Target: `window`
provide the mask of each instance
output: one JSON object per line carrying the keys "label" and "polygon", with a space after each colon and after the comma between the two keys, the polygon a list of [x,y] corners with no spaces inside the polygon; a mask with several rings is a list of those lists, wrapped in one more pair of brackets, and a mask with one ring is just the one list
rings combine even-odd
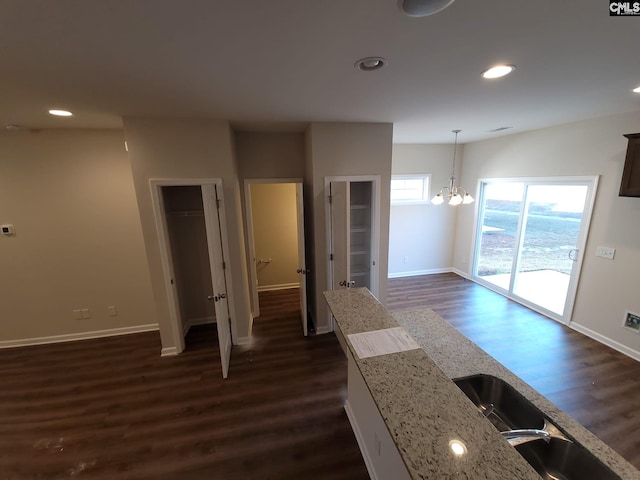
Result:
{"label": "window", "polygon": [[565,324],[569,322],[575,296],[597,182],[597,177],[556,177],[549,178],[493,179],[482,180],[476,234],[473,276],[478,282]]}
{"label": "window", "polygon": [[393,175],[391,181],[391,192],[390,196],[392,204],[405,204],[428,203],[429,197],[430,175]]}

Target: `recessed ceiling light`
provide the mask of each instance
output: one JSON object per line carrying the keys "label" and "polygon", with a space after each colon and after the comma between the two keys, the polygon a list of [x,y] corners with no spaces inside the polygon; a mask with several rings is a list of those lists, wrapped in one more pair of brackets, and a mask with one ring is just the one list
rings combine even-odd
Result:
{"label": "recessed ceiling light", "polygon": [[55,116],[68,117],[73,116],[72,112],[64,110],[56,109],[49,109],[48,113]]}
{"label": "recessed ceiling light", "polygon": [[422,17],[434,14],[446,8],[456,0],[398,0],[398,7],[407,15],[413,17]]}
{"label": "recessed ceiling light", "polygon": [[483,78],[490,79],[499,78],[509,74],[514,71],[516,67],[513,65],[498,65],[485,70],[482,74]]}
{"label": "recessed ceiling light", "polygon": [[381,57],[366,57],[359,60],[354,64],[355,68],[365,71],[371,71],[378,70],[382,68],[388,64],[387,60]]}
{"label": "recessed ceiling light", "polygon": [[459,440],[450,440],[449,445],[450,449],[455,456],[460,457],[466,454],[467,452],[467,448],[465,444],[461,441]]}
{"label": "recessed ceiling light", "polygon": [[637,87],[632,90],[632,92],[636,93],[640,93],[640,86]]}

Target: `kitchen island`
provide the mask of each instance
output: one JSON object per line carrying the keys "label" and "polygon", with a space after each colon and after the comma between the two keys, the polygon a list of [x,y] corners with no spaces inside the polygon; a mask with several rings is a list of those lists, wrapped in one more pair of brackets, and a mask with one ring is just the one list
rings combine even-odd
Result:
{"label": "kitchen island", "polygon": [[[335,320],[336,333],[349,360],[348,397],[345,407],[372,478],[380,480],[408,478],[413,479],[540,479],[539,475],[495,429],[492,425],[454,384],[451,379],[482,373],[502,378],[524,395],[567,433],[588,449],[623,480],[640,479],[636,469],[580,425],[427,308],[391,315],[367,289],[343,289],[324,293]],[[417,342],[417,348],[364,358],[358,356],[350,335],[394,329],[401,327]]]}

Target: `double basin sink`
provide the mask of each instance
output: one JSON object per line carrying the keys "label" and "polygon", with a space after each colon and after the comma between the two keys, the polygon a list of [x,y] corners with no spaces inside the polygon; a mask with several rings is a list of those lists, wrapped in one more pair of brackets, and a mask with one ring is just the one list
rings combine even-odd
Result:
{"label": "double basin sink", "polygon": [[620,477],[559,427],[513,387],[499,378],[488,375],[476,375],[453,380],[455,383],[514,448],[539,474],[543,479],[552,480],[596,479],[601,480],[620,480]]}

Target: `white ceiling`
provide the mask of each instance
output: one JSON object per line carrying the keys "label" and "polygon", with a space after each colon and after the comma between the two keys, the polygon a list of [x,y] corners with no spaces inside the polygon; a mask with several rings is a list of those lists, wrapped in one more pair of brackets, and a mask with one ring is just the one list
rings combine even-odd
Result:
{"label": "white ceiling", "polygon": [[[120,128],[123,115],[230,119],[235,128],[296,130],[309,121],[394,122],[394,142],[452,143],[454,128],[461,128],[460,143],[599,116],[640,109],[640,96],[630,91],[640,84],[640,17],[609,17],[607,0],[456,0],[450,8],[427,18],[404,17],[393,0],[0,0],[0,124],[18,124],[33,128],[60,127],[97,127]],[[481,70],[500,62],[518,65],[513,75],[494,81],[481,79]],[[390,64],[376,73],[354,69],[354,61],[365,56],[383,56]],[[73,119],[57,119],[46,114],[52,106],[74,111]],[[514,128],[496,134],[488,131],[506,126]]]}

